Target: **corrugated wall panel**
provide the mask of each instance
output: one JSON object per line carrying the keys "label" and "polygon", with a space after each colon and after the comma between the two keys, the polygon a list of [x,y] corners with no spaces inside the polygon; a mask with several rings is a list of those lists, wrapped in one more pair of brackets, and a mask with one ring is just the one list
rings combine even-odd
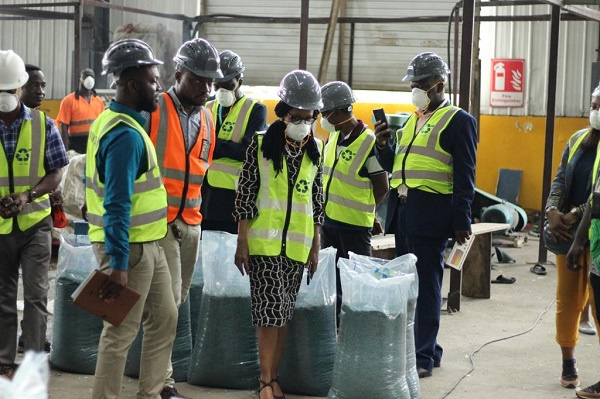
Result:
{"label": "corrugated wall panel", "polygon": [[[481,112],[497,115],[531,115],[542,116],[546,114],[549,53],[550,21],[538,22],[502,22],[482,24],[481,46],[482,73]],[[591,64],[597,57],[596,49],[599,47],[597,22],[577,21],[562,21],[560,26],[558,69],[556,97],[556,115],[579,117],[588,113],[590,102],[591,72]],[[500,108],[490,107],[490,73],[491,58],[525,58],[525,106],[521,108]],[[537,15],[550,14],[552,7],[545,5],[534,6],[490,7],[484,8],[485,15]]]}
{"label": "corrugated wall panel", "polygon": [[[113,4],[159,12],[174,14],[181,14],[189,16],[197,15],[198,11],[198,0],[111,0]],[[169,19],[147,15],[115,10],[110,10],[110,26],[112,31],[119,26],[130,23],[141,23],[150,25],[155,24],[163,24],[166,28],[174,34],[176,46],[178,47],[182,41],[182,22],[177,20]]]}
{"label": "corrugated wall panel", "polygon": [[[482,90],[481,95],[482,112],[501,115],[545,115],[548,60],[549,22],[486,22],[481,25]],[[353,86],[358,89],[408,90],[408,86],[400,82],[410,58],[422,51],[434,51],[446,58],[447,24],[408,23],[404,24],[356,24],[353,77]],[[204,35],[221,50],[228,48],[239,53],[247,66],[245,83],[256,85],[277,85],[284,74],[298,65],[299,41],[299,25],[265,24],[211,23],[203,27]],[[70,79],[73,59],[73,21],[3,21],[0,25],[0,49],[12,48],[28,62],[38,64],[46,72],[48,83],[47,98],[61,98],[72,90]],[[591,64],[597,57],[599,26],[597,22],[561,22],[559,61],[559,77],[556,96],[558,116],[587,116],[591,83]],[[490,58],[526,58],[525,91],[526,106],[522,108],[489,108]],[[440,0],[432,2],[354,0],[347,3],[346,16],[394,17],[440,15],[449,16],[454,0]],[[229,13],[265,16],[300,16],[300,2],[296,0],[256,0],[248,3],[229,0],[204,0],[208,14]],[[199,9],[199,0],[113,0],[114,4],[193,16]],[[149,24],[161,23],[174,33],[176,47],[181,43],[181,22],[167,19],[111,10],[111,29],[128,22],[139,22]],[[311,25],[309,30],[308,69],[316,73],[319,65],[327,25]],[[550,14],[550,5],[528,6],[484,7],[481,12],[486,15],[527,15]],[[332,0],[310,0],[310,17],[325,17],[329,15]],[[337,65],[337,44],[339,31],[337,29],[326,81],[335,80]],[[346,26],[342,79],[348,80],[350,28]],[[2,4],[33,3],[38,0],[3,0]],[[67,7],[53,7],[57,11],[72,11]]]}
{"label": "corrugated wall panel", "polygon": [[[408,89],[408,84],[400,83],[410,59],[422,51],[434,51],[446,58],[447,23],[427,24],[409,23],[403,24],[356,24],[355,35],[354,61],[352,77],[353,87],[357,89],[385,89],[389,90]],[[252,84],[277,85],[285,73],[298,66],[299,48],[299,25],[231,23],[209,23],[203,27],[204,36],[214,43],[218,49],[230,49],[240,54],[246,65],[245,83]],[[348,1],[345,16],[366,17],[449,16],[455,1],[416,2],[400,1]],[[207,14],[233,13],[247,15],[300,17],[300,2],[296,0],[259,0],[242,4],[232,0],[206,0]],[[326,24],[312,24],[309,28],[307,69],[316,74],[320,63],[326,30]],[[310,0],[310,17],[328,17],[331,9],[331,0]],[[340,30],[336,30],[335,40],[325,81],[335,80],[337,67],[337,41]],[[350,28],[348,24],[345,37],[343,79],[348,80]]]}
{"label": "corrugated wall panel", "polygon": [[[73,22],[64,20],[32,20],[30,21],[3,21],[0,25],[0,48],[13,50],[23,58],[25,62],[37,65],[44,71],[47,81],[46,98],[61,98],[70,91],[71,87],[70,79],[72,66],[73,46]],[[2,0],[2,4],[40,3],[36,0]],[[68,12],[73,9],[69,7],[51,7],[44,10]],[[63,0],[48,0],[47,2],[56,3]]]}

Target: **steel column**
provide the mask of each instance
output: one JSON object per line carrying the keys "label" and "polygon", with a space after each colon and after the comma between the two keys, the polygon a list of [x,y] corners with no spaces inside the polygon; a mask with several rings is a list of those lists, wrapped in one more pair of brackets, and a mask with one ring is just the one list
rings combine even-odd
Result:
{"label": "steel column", "polygon": [[551,14],[551,20],[550,43],[548,66],[548,87],[546,109],[546,124],[544,154],[544,160],[542,190],[542,202],[541,207],[542,213],[539,225],[539,244],[538,263],[545,263],[547,260],[547,251],[544,244],[543,231],[544,226],[543,219],[543,214],[545,207],[545,203],[550,191],[551,180],[553,175],[552,166],[552,162],[555,120],[556,93],[557,79],[560,14],[560,7],[553,4]]}

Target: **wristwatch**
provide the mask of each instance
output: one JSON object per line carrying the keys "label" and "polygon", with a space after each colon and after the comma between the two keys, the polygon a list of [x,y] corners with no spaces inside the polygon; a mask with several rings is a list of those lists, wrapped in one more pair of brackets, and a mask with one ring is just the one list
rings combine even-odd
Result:
{"label": "wristwatch", "polygon": [[32,189],[29,190],[28,195],[28,203],[30,203],[34,201],[38,196],[38,194],[36,190],[32,188]]}

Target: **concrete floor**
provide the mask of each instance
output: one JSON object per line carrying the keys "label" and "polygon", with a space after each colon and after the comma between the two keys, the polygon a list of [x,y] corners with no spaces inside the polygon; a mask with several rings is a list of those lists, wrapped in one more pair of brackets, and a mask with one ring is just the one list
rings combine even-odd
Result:
{"label": "concrete floor", "polygon": [[[474,299],[462,297],[460,313],[443,313],[439,341],[445,350],[441,368],[435,369],[433,377],[421,380],[422,398],[430,399],[513,398],[518,399],[575,398],[575,391],[561,387],[558,380],[561,369],[560,350],[554,339],[554,326],[556,271],[555,265],[547,265],[548,274],[544,276],[535,275],[528,270],[538,257],[538,240],[528,235],[528,241],[522,248],[502,248],[505,252],[516,259],[516,263],[497,265],[492,272],[492,279],[500,274],[517,278],[513,285],[492,284],[491,299]],[[93,377],[52,371],[49,390],[52,398],[73,399],[90,397]],[[578,361],[582,387],[592,384],[600,379],[598,336],[581,336],[576,352]],[[253,398],[253,392],[210,389],[179,383],[177,387],[179,391],[193,398],[213,399],[238,398]],[[123,397],[134,397],[138,381],[125,377],[123,381],[124,391]],[[444,292],[446,294],[449,274],[447,269]],[[471,371],[470,357],[475,363],[475,368]],[[298,399],[303,397],[288,395],[289,399]],[[549,254],[549,260],[553,262],[554,256]]]}

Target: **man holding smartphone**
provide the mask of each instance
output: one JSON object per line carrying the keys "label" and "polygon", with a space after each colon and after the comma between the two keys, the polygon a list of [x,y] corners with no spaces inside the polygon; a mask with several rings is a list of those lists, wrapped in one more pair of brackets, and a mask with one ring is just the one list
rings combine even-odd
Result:
{"label": "man holding smartphone", "polygon": [[19,94],[29,78],[23,60],[12,51],[0,51],[0,250],[0,341],[0,376],[11,378],[14,372],[17,344],[17,289],[20,268],[23,279],[23,293],[25,301],[23,341],[25,350],[43,351],[46,343],[48,278],[48,271],[51,253],[51,206],[48,194],[59,185],[61,177],[61,169],[69,162],[59,133],[51,119],[39,111],[28,108],[19,99]]}
{"label": "man holding smartphone", "polygon": [[465,111],[451,105],[445,97],[444,89],[450,72],[445,62],[436,53],[424,52],[411,59],[403,81],[410,82],[413,104],[418,108],[410,117],[405,126],[394,135],[385,123],[380,121],[375,124],[375,134],[377,139],[376,152],[383,167],[392,173],[386,225],[386,231],[395,233],[396,251],[397,256],[409,253],[416,254],[419,288],[415,321],[415,346],[419,378],[432,376],[433,367],[439,367],[443,351],[436,339],[439,329],[442,298],[441,291],[444,266],[443,260],[448,238],[453,238],[462,245],[471,235],[471,204],[473,199],[477,141],[477,129],[475,119]]}

